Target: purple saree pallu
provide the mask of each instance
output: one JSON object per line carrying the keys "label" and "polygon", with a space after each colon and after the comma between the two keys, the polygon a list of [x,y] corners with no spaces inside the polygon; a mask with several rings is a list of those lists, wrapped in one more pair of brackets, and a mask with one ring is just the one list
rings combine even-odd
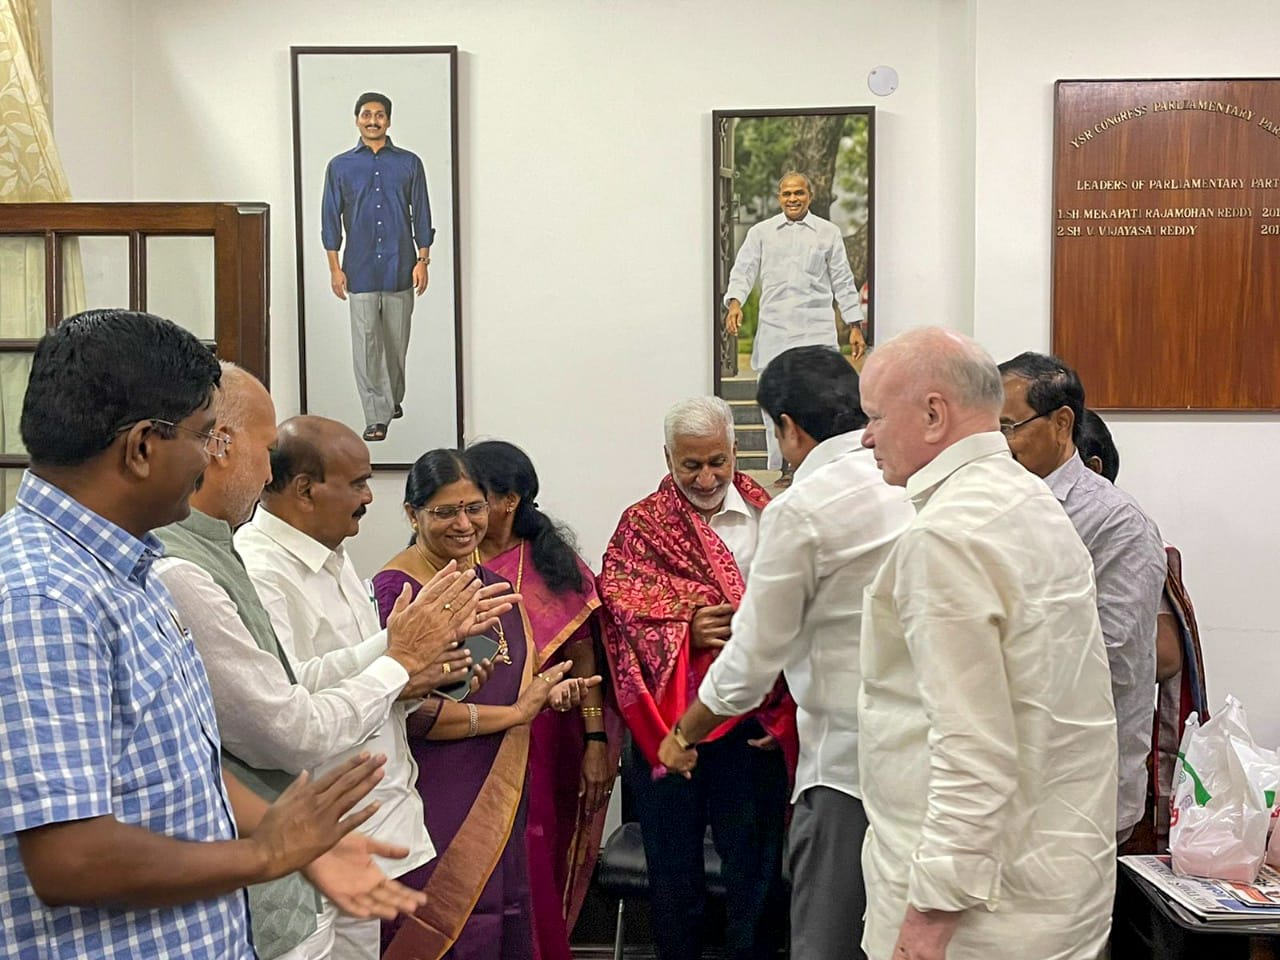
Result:
{"label": "purple saree pallu", "polygon": [[[434,860],[400,878],[401,882],[427,893],[429,901],[412,916],[383,923],[383,960],[531,960],[533,955],[528,867],[524,841],[525,789],[530,727],[524,725],[499,733],[458,740],[426,740],[440,704],[429,700],[408,722],[409,744],[419,769],[418,788],[424,802],[426,825],[438,855]],[[496,664],[491,679],[467,700],[478,705],[512,706],[531,677],[534,660],[518,608],[500,618],[511,663]],[[405,583],[411,584],[415,597],[422,583],[398,569],[383,569],[373,580],[383,623]],[[479,566],[476,573],[487,584],[501,582],[501,578]],[[500,635],[495,629],[488,634],[497,641]]]}

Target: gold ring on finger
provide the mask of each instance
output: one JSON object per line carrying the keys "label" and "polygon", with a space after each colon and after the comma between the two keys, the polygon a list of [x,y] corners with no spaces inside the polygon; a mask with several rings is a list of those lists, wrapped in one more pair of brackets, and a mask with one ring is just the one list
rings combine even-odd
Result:
{"label": "gold ring on finger", "polygon": [[442,672],[446,674],[450,673],[452,669],[451,663],[446,662],[442,664]]}
{"label": "gold ring on finger", "polygon": [[443,603],[443,611],[451,611],[453,605],[449,602]]}

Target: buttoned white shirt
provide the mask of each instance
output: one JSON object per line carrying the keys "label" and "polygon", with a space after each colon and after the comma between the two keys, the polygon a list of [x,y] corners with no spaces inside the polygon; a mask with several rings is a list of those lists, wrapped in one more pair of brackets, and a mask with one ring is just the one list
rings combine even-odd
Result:
{"label": "buttoned white shirt", "polygon": [[730,481],[725,498],[719,510],[707,521],[712,529],[733,553],[735,561],[745,581],[757,546],[760,511],[745,500],[734,484]]}
{"label": "buttoned white shirt", "polygon": [[[237,531],[234,543],[268,612],[282,648],[290,658],[301,683],[304,676],[327,676],[325,665],[333,655],[341,653],[355,661],[375,650],[384,654],[386,643],[372,593],[361,581],[342,547],[332,550],[259,506],[252,520]],[[397,701],[376,733],[360,745],[334,751],[320,772],[329,770],[361,751],[387,755],[383,776],[367,800],[380,802],[379,810],[361,829],[377,839],[410,848],[410,857],[395,861],[378,861],[390,875],[399,875],[427,862],[436,854],[425,827],[422,801],[417,789],[418,768],[410,752],[405,729],[406,705]]]}
{"label": "buttoned white shirt", "polygon": [[725,306],[732,299],[745,303],[758,278],[760,285],[758,324],[752,352],[752,367],[759,371],[784,350],[803,345],[837,345],[832,299],[838,303],[845,322],[854,323],[861,319],[859,295],[839,227],[809,211],[802,219],[791,221],[782,212],[751,227],[734,261],[724,299]]}
{"label": "buttoned white shirt", "polygon": [[863,595],[896,539],[915,516],[903,490],[885,484],[869,450],[862,447],[860,430],[835,436],[817,445],[796,469],[792,484],[764,509],[747,591],[733,620],[731,639],[704,677],[698,698],[718,716],[739,716],[758,706],[783,671],[796,705],[800,752],[793,798],[814,786],[825,786],[859,798],[857,696],[860,680],[859,644]]}
{"label": "buttoned white shirt", "polygon": [[1015,463],[1000,432],[973,435],[953,444],[910,478],[906,488],[919,511],[864,596],[860,736],[863,798],[870,825],[862,857],[869,906],[863,947],[874,960],[889,960],[908,904],[922,910],[965,911],[947,951],[947,960],[1095,960],[1107,939],[1115,880],[1116,732],[1107,659],[1097,614],[1092,561],[1060,505],[1044,483]]}
{"label": "buttoned white shirt", "polygon": [[[331,654],[325,672],[354,668],[334,684],[312,690],[301,680],[292,684],[277,657],[261,649],[240,619],[235,602],[207,571],[187,560],[165,556],[153,567],[173,597],[179,618],[187,626],[209,676],[224,748],[245,762],[261,769],[278,769],[294,774],[323,767],[333,754],[333,743],[360,744],[380,729],[409,677],[397,661],[381,655],[386,644],[363,644],[349,655],[347,650]],[[307,662],[312,675],[322,666],[319,658]],[[333,667],[339,657],[343,666]]]}

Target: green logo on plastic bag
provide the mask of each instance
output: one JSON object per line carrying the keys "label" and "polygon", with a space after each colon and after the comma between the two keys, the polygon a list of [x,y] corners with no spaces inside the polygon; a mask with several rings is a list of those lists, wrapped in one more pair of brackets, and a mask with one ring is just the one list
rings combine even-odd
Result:
{"label": "green logo on plastic bag", "polygon": [[[1205,806],[1212,797],[1205,788],[1193,766],[1187,762],[1185,755],[1179,751],[1177,755],[1184,771],[1193,781],[1195,802],[1199,806]],[[1267,805],[1270,806],[1270,800]]]}

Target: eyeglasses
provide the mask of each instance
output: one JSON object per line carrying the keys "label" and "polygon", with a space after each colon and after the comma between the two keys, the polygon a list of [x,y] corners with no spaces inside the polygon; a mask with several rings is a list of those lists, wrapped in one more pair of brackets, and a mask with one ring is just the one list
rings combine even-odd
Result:
{"label": "eyeglasses", "polygon": [[204,439],[203,449],[211,458],[220,459],[225,456],[232,441],[230,437],[224,434],[213,432],[204,432],[185,427],[171,421],[151,417],[148,421],[139,420],[118,428],[114,434],[118,435],[131,429],[139,423],[146,422],[172,430],[181,431],[195,436]]}
{"label": "eyeglasses", "polygon": [[456,518],[460,512],[465,512],[468,518],[477,518],[488,513],[490,508],[489,502],[485,500],[470,503],[426,508],[422,511],[437,520],[444,522],[450,521]]}
{"label": "eyeglasses", "polygon": [[999,426],[1000,431],[1007,437],[1023,426],[1033,421],[1050,415],[1053,411],[1037,414],[1017,422],[1013,423],[1001,423]]}

